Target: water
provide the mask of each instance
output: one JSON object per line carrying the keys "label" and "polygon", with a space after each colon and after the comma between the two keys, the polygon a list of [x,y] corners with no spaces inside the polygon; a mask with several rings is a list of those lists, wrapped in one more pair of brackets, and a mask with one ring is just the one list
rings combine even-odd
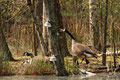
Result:
{"label": "water", "polygon": [[106,74],[98,74],[94,76],[81,75],[83,76],[78,75],[76,76],[61,77],[53,76],[45,76],[47,75],[43,76],[37,76],[33,75],[35,76],[31,75],[21,75],[7,76],[0,76],[0,80],[120,80],[120,74],[112,75],[114,74],[108,74],[110,75]]}

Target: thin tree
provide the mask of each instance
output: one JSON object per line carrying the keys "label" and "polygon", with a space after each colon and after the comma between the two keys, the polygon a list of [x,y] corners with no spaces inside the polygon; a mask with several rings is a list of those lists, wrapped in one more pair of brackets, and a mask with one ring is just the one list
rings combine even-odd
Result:
{"label": "thin tree", "polygon": [[[46,28],[43,24],[42,36],[43,34],[44,42],[47,46],[46,45],[47,48],[47,52],[48,50],[50,54],[51,53],[49,49],[49,45],[48,36],[48,31],[47,26]],[[46,19],[46,15],[45,14],[47,13],[45,9],[45,3],[43,1],[43,23],[44,25],[46,21],[45,17]]]}
{"label": "thin tree", "polygon": [[[43,16],[42,15],[43,15],[43,0],[36,0],[36,18],[37,18],[37,21],[39,26],[38,28],[40,30],[36,31],[38,33],[38,31],[39,31],[40,34],[42,34],[44,40],[44,44],[45,44],[46,50],[47,50],[48,48],[47,48],[47,44],[45,43],[45,41],[42,31],[43,30],[43,23],[42,24]],[[36,45],[38,47],[39,46],[39,40],[41,39],[36,34],[37,38],[39,39],[36,41]],[[42,47],[41,47],[42,48]],[[42,50],[41,51],[42,51]],[[46,51],[47,52],[47,51]]]}
{"label": "thin tree", "polygon": [[112,24],[112,29],[113,41],[112,39],[113,44],[114,54],[113,53],[114,64],[115,69],[116,67],[116,53],[115,40],[115,32],[114,25],[114,21]]}
{"label": "thin tree", "polygon": [[28,4],[28,5],[30,8],[33,19],[33,20],[35,24],[35,29],[37,32],[37,33],[40,43],[42,49],[43,55],[47,56],[48,54],[46,46],[44,42],[44,41],[40,27],[40,24],[39,24],[37,19],[35,15],[34,14],[34,9],[32,5],[31,0],[27,0]]}
{"label": "thin tree", "polygon": [[99,31],[100,29],[100,40],[98,50],[101,51],[102,51],[103,47],[102,44],[103,46],[102,41],[103,43],[103,12],[102,14],[103,10],[103,6],[102,1],[104,0],[99,0],[98,5],[99,3],[99,7],[100,13],[99,12],[100,16],[100,26],[99,24],[100,28]]}
{"label": "thin tree", "polygon": [[60,76],[64,76],[68,75],[68,73],[65,68],[64,64],[64,60],[61,54],[63,54],[61,50],[60,43],[58,41],[57,30],[55,18],[54,9],[56,6],[53,5],[56,4],[54,0],[43,0],[43,1],[45,5],[44,7],[46,8],[42,8],[46,10],[46,15],[45,13],[46,17],[47,18],[45,18],[47,22],[48,20],[51,25],[52,26],[48,28],[49,40],[50,42],[49,43],[51,52],[54,54],[57,60],[56,63],[57,73],[58,71],[57,75]]}
{"label": "thin tree", "polygon": [[[35,28],[35,23],[33,21],[33,43],[34,47],[33,45],[34,55],[37,56],[37,51],[36,40],[36,36],[37,38]],[[33,4],[34,12],[34,17],[36,14],[36,0],[33,0]]]}
{"label": "thin tree", "polygon": [[107,36],[107,24],[108,12],[108,0],[106,0],[105,15],[105,19],[104,28],[104,36],[103,49],[102,62],[103,65],[106,65],[106,48]]}
{"label": "thin tree", "polygon": [[96,0],[89,0],[89,14],[90,26],[89,24],[90,28],[90,42],[92,47],[93,45],[95,49],[98,49],[99,35],[99,27],[97,25],[97,17],[96,4]]}

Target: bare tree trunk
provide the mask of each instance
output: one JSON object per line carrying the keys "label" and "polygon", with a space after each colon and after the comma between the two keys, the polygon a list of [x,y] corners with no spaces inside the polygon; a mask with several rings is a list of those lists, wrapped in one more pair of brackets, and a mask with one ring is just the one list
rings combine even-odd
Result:
{"label": "bare tree trunk", "polygon": [[[2,33],[1,35],[2,29],[1,30],[2,26],[1,21],[2,23],[1,16],[1,12],[0,13],[0,52],[2,52]],[[1,9],[0,10],[1,11]]]}
{"label": "bare tree trunk", "polygon": [[[0,52],[2,52],[2,40],[1,42],[2,38],[2,35],[0,33]],[[1,25],[0,24],[0,26],[1,26]]]}
{"label": "bare tree trunk", "polygon": [[[37,51],[36,40],[36,36],[35,27],[35,23],[33,21],[33,41],[34,49],[33,47],[34,53],[34,55],[37,56]],[[34,15],[36,15],[36,0],[33,0],[33,5],[34,11]]]}
{"label": "bare tree trunk", "polygon": [[112,30],[113,34],[112,32],[113,36],[113,45],[114,53],[113,57],[114,61],[114,66],[116,69],[116,53],[115,40],[115,34],[114,25],[114,21],[112,24],[112,28],[113,32]]}
{"label": "bare tree trunk", "polygon": [[[43,26],[42,20],[44,19],[42,19],[43,17],[42,18],[43,12],[43,0],[37,0],[36,12],[36,16],[39,27],[39,31],[42,32]],[[39,40],[40,40],[38,36],[36,35],[38,39],[36,42],[38,44],[36,44],[38,48],[39,46]],[[46,45],[45,43],[46,47],[48,46]],[[36,33],[37,35],[37,32]],[[42,34],[42,33],[41,32],[41,34]],[[42,49],[42,48],[41,47],[41,49]],[[42,53],[42,50],[41,51]]]}
{"label": "bare tree trunk", "polygon": [[103,9],[102,2],[104,0],[99,0],[99,4],[100,14],[100,30],[99,28],[100,32],[100,35],[99,33],[100,38],[98,50],[102,52],[103,46],[102,47],[103,43],[102,45],[103,39],[103,12],[102,14]]}
{"label": "bare tree trunk", "polygon": [[2,48],[3,54],[6,58],[6,59],[11,61],[15,61],[15,59],[13,58],[8,46],[8,44],[7,44],[5,36],[4,36],[2,28],[0,28],[0,34],[1,38],[0,39],[2,40],[0,40],[2,43]]}
{"label": "bare tree trunk", "polygon": [[4,52],[2,50],[2,33],[1,35],[2,31],[2,21],[1,17],[2,19],[1,10],[0,8],[0,52]]}
{"label": "bare tree trunk", "polygon": [[75,0],[75,4],[76,16],[76,34],[78,31],[78,0]]}
{"label": "bare tree trunk", "polygon": [[106,6],[105,10],[106,8],[105,17],[104,30],[104,38],[103,49],[102,62],[103,65],[106,65],[106,48],[107,36],[107,23],[108,11],[108,0],[106,0]]}
{"label": "bare tree trunk", "polygon": [[[43,24],[43,29],[42,36],[43,34],[44,41],[47,46],[47,51],[51,52],[48,50],[49,49],[49,45],[47,44],[49,44],[48,37],[48,31],[47,26],[46,28]],[[45,9],[45,3],[43,3],[43,23],[44,25],[46,21],[45,17],[46,19],[46,15],[45,14],[47,13]]]}
{"label": "bare tree trunk", "polygon": [[37,19],[34,15],[34,9],[32,5],[31,0],[27,0],[28,2],[28,4],[30,8],[33,19],[36,26],[35,25],[36,32],[37,30],[38,37],[40,41],[40,44],[42,49],[43,55],[48,56],[48,54],[46,46],[44,42],[44,40],[42,34],[42,30],[40,28],[40,23],[39,25]]}
{"label": "bare tree trunk", "polygon": [[[60,10],[60,7],[59,0],[54,0],[55,2],[55,12],[56,20],[56,24],[59,31],[61,29],[64,28],[63,26],[62,17]],[[62,49],[61,49],[63,54],[61,55],[66,56],[70,55],[69,51],[68,50],[66,39],[65,33],[59,33],[59,38],[58,36],[59,39],[58,40],[60,44],[61,42],[60,47],[62,47]]]}
{"label": "bare tree trunk", "polygon": [[94,46],[94,48],[98,49],[99,43],[98,44],[99,40],[99,27],[97,25],[97,17],[96,4],[96,0],[89,0],[89,14],[90,18],[89,16],[90,20],[90,26],[89,24],[90,28],[90,35],[91,39],[90,37],[91,46]]}
{"label": "bare tree trunk", "polygon": [[5,36],[3,32],[2,20],[1,17],[2,19],[1,10],[0,8],[0,38],[1,36],[0,40],[1,39],[0,41],[2,42],[2,48],[3,54],[6,58],[6,59],[11,61],[15,61],[15,59],[13,58],[8,46],[8,44],[7,44]]}
{"label": "bare tree trunk", "polygon": [[94,46],[93,43],[93,27],[95,26],[94,22],[95,22],[94,12],[95,6],[95,0],[89,0],[89,17],[90,23],[89,28],[90,26],[90,37],[91,35],[90,41],[90,45],[93,46]]}
{"label": "bare tree trunk", "polygon": [[33,41],[34,49],[33,47],[34,53],[34,55],[37,56],[37,50],[36,39],[37,35],[36,37],[35,27],[35,23],[33,23]]}
{"label": "bare tree trunk", "polygon": [[45,17],[46,21],[49,21],[51,25],[52,26],[48,28],[49,38],[50,43],[49,46],[50,44],[50,49],[51,51],[55,56],[57,60],[56,65],[58,74],[57,72],[58,77],[59,76],[64,76],[68,75],[68,74],[65,68],[64,64],[64,60],[61,54],[63,54],[61,50],[60,43],[58,42],[57,29],[55,20],[54,9],[55,8],[54,4],[55,4],[54,0],[44,0],[45,6],[45,8],[43,9],[45,9],[47,13],[46,14],[46,19]]}

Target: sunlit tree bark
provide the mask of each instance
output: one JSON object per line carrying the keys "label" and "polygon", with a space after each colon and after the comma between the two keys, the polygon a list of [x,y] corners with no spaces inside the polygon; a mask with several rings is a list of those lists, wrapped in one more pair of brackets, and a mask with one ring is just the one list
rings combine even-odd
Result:
{"label": "sunlit tree bark", "polygon": [[[35,23],[33,21],[33,51],[35,56],[37,56],[37,39],[36,36],[37,38],[35,28]],[[36,0],[33,0],[34,15],[36,16]]]}
{"label": "sunlit tree bark", "polygon": [[1,9],[0,10],[0,35],[1,39],[0,37],[1,41],[0,39],[1,45],[0,45],[2,49],[2,51],[4,56],[7,60],[14,61],[16,59],[13,58],[7,43],[6,40],[5,36],[3,32],[2,20]]}
{"label": "sunlit tree bark", "polygon": [[89,24],[90,28],[90,40],[91,46],[94,46],[94,48],[98,49],[98,47],[99,43],[98,45],[99,39],[99,26],[97,26],[97,17],[96,4],[96,0],[89,0],[89,14],[90,26]]}
{"label": "sunlit tree bark", "polygon": [[[64,28],[63,26],[62,17],[60,10],[60,5],[59,0],[54,0],[55,2],[55,10],[56,22],[57,28],[58,30]],[[58,40],[60,44],[60,47],[62,47],[61,52],[62,50],[63,56],[71,55],[70,54],[68,50],[66,39],[65,33],[59,33],[59,38],[58,36],[59,39]]]}
{"label": "sunlit tree bark", "polygon": [[[30,8],[33,19],[35,24],[35,28],[39,39],[40,43],[42,49],[43,55],[48,56],[48,54],[46,46],[44,42],[43,36],[42,35],[42,31],[40,27],[40,25],[37,18],[34,14],[34,9],[32,5],[31,0],[27,0],[28,4]],[[41,25],[41,27],[42,27],[42,26]]]}
{"label": "sunlit tree bark", "polygon": [[47,18],[45,18],[47,22],[48,20],[51,25],[51,27],[48,27],[49,40],[50,42],[49,41],[50,45],[49,43],[50,47],[50,51],[53,53],[51,54],[54,54],[57,59],[56,65],[57,71],[58,72],[57,75],[60,76],[64,76],[68,75],[68,74],[65,68],[64,64],[64,60],[61,54],[63,54],[61,50],[60,44],[58,40],[57,30],[55,18],[54,9],[56,6],[54,6],[55,2],[54,0],[45,0],[43,1],[45,5],[44,7],[46,8],[42,8],[46,10],[46,15],[45,13],[46,17]]}
{"label": "sunlit tree bark", "polygon": [[[48,30],[43,24],[43,29],[42,33],[44,40],[44,41],[47,46],[47,51],[49,47],[48,42],[49,42],[48,39]],[[43,3],[43,23],[44,25],[46,21],[45,17],[46,19],[46,15],[45,14],[47,13],[45,9],[45,3]]]}

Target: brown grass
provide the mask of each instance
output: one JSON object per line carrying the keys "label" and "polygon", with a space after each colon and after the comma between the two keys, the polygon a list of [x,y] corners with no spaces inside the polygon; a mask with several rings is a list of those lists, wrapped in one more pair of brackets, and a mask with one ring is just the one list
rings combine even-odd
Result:
{"label": "brown grass", "polygon": [[45,60],[39,61],[41,60],[37,60],[33,61],[31,65],[27,66],[27,68],[25,72],[25,74],[29,74],[40,75],[50,74],[54,74],[55,72],[54,67],[48,62],[43,61]]}
{"label": "brown grass", "polygon": [[[17,74],[18,76],[18,74],[22,75],[20,74],[26,75],[24,74],[31,75],[48,75],[55,74],[55,70],[56,71],[54,66],[48,62],[44,62],[46,61],[44,59],[40,60],[35,60],[30,64],[29,64],[24,67],[22,65],[23,61],[29,59],[29,57],[16,57],[14,58],[18,60],[19,61],[12,62],[4,61],[1,63],[0,64],[0,73],[1,71],[0,75],[4,75]],[[93,58],[89,58],[90,63],[91,64],[87,65],[84,60],[82,64],[79,64],[79,68],[76,68],[74,64],[73,66],[73,62],[72,57],[65,57],[65,66],[69,74],[81,74],[80,70],[78,69],[83,69],[89,71],[97,73],[101,73],[108,72],[107,69],[98,69],[106,66],[102,66],[102,57],[100,57],[102,56],[98,57],[98,60]],[[107,66],[111,67],[110,66],[112,65],[113,67],[113,59],[111,59],[111,56],[107,56],[107,64],[112,61],[112,64]],[[119,63],[120,59],[118,57],[117,60]],[[81,59],[78,59],[79,62],[81,62]],[[116,64],[118,65],[118,63]]]}

